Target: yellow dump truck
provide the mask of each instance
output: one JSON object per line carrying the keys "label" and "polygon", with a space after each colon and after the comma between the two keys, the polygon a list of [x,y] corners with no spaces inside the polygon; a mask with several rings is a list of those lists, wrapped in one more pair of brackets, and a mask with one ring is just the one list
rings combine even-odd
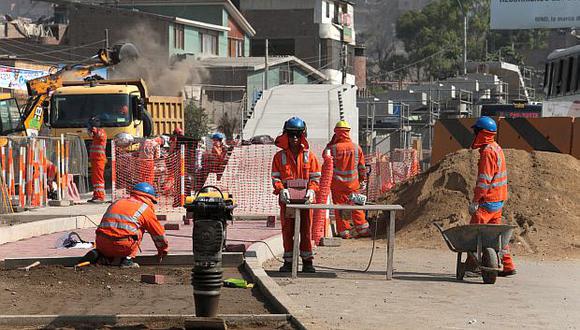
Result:
{"label": "yellow dump truck", "polygon": [[50,99],[50,114],[45,120],[50,128],[50,135],[57,136],[68,133],[80,134],[85,140],[89,139],[86,128],[90,118],[99,117],[102,126],[106,131],[109,139],[113,139],[118,133],[127,133],[137,138],[161,134],[171,134],[176,127],[183,127],[184,117],[183,99],[179,97],[163,96],[152,96],[148,95],[145,83],[141,80],[102,80],[88,82],[80,81],[64,82],[62,87],[58,88],[52,95]]}

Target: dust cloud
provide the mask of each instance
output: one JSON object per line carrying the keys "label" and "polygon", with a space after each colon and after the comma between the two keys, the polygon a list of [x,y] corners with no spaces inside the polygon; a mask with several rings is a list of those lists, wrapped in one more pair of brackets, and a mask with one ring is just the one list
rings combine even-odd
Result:
{"label": "dust cloud", "polygon": [[171,63],[168,54],[168,46],[161,43],[165,39],[160,36],[158,31],[154,31],[143,24],[134,27],[127,30],[126,37],[120,42],[129,42],[134,44],[139,51],[139,59],[122,62],[117,65],[112,67],[109,74],[110,79],[142,79],[146,82],[150,95],[178,96],[186,84],[200,84],[210,74],[204,69],[199,67],[195,60],[191,59],[184,60]]}

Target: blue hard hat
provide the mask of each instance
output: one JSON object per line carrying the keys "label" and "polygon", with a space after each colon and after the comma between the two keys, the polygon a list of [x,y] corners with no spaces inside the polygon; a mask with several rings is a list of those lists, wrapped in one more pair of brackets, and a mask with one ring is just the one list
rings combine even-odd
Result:
{"label": "blue hard hat", "polygon": [[212,133],[211,139],[215,139],[222,140],[225,138],[224,134],[220,133],[221,132],[217,132],[213,134]]}
{"label": "blue hard hat", "polygon": [[132,192],[134,192],[141,195],[146,195],[152,199],[155,204],[157,201],[157,195],[153,186],[150,184],[146,182],[142,182],[135,185],[134,186]]}
{"label": "blue hard hat", "polygon": [[481,116],[475,123],[472,127],[472,129],[481,130],[485,130],[493,132],[497,132],[497,125],[495,121],[490,117],[486,116]]}
{"label": "blue hard hat", "polygon": [[289,119],[284,123],[284,131],[290,130],[294,130],[303,131],[307,128],[305,123],[301,118],[297,117],[293,117]]}

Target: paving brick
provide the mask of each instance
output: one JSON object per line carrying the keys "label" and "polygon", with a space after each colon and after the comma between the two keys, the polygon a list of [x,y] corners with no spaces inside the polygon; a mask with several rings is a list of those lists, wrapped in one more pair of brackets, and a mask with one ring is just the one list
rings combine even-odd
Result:
{"label": "paving brick", "polygon": [[158,220],[159,221],[167,221],[167,215],[163,214],[158,214],[156,215]]}
{"label": "paving brick", "polygon": [[142,274],[141,277],[141,282],[149,284],[163,284],[165,283],[165,279],[164,275]]}
{"label": "paving brick", "polygon": [[180,230],[180,224],[176,223],[167,223],[164,225],[164,229],[167,230]]}

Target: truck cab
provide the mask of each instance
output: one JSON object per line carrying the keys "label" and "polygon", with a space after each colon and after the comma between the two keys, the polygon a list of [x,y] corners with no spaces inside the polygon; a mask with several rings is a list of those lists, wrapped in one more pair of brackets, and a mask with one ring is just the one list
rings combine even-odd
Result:
{"label": "truck cab", "polygon": [[110,140],[120,133],[127,133],[135,137],[149,136],[152,132],[152,125],[151,118],[143,107],[145,96],[138,86],[131,84],[88,84],[84,83],[61,87],[52,94],[50,104],[50,114],[47,119],[50,127],[50,135],[57,137],[62,134],[71,133],[80,135],[85,140],[90,139],[87,132],[87,124],[91,118],[96,117],[100,119],[101,125],[105,130]]}

